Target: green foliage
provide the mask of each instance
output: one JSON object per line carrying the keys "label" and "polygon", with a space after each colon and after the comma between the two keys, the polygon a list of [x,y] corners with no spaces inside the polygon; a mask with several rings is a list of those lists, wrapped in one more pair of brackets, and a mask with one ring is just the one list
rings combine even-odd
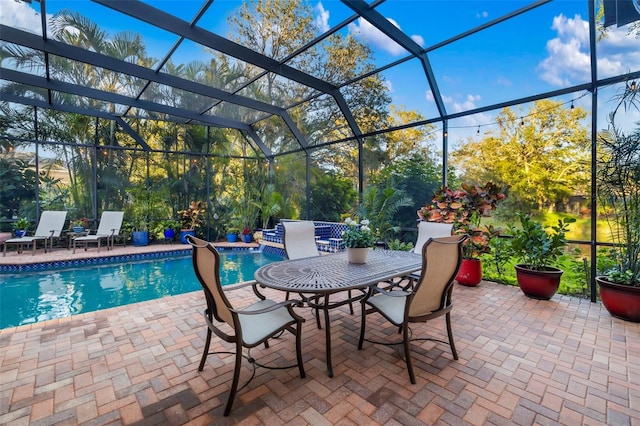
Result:
{"label": "green foliage", "polygon": [[372,175],[369,181],[369,186],[378,186],[384,188],[395,188],[404,192],[406,196],[413,201],[410,205],[399,207],[393,218],[392,223],[402,228],[415,228],[416,219],[415,212],[424,204],[425,194],[433,194],[440,186],[442,181],[441,172],[441,165],[437,164],[432,158],[415,154],[409,158],[396,160],[388,164],[379,172]]}
{"label": "green foliage", "polygon": [[310,217],[315,220],[334,222],[339,222],[343,214],[349,210],[357,198],[357,194],[350,179],[342,177],[334,172],[325,172],[315,167],[312,169],[311,200]]}
{"label": "green foliage", "polygon": [[520,223],[520,228],[510,225],[508,234],[512,237],[510,244],[511,256],[516,258],[522,264],[533,270],[543,270],[554,265],[563,254],[568,242],[565,235],[569,228],[569,224],[575,222],[575,219],[567,217],[563,219],[559,219],[557,225],[550,227],[544,227],[541,223],[533,221],[530,215],[520,213],[518,215]]}
{"label": "green foliage", "polygon": [[452,154],[451,162],[464,172],[462,179],[469,181],[492,181],[505,188],[508,198],[505,202],[506,211],[546,211],[555,208],[556,202],[578,193],[589,193],[590,175],[590,147],[587,127],[580,123],[588,114],[579,105],[572,109],[562,108],[561,102],[549,100],[540,100],[533,103],[526,113],[505,107],[496,119],[499,128],[487,132],[477,140],[471,139]]}
{"label": "green foliage", "polygon": [[387,245],[390,250],[412,251],[414,248],[414,244],[411,242],[403,242],[398,239],[387,241]]}
{"label": "green foliage", "polygon": [[625,285],[640,286],[640,123],[636,123],[636,128],[627,132],[620,129],[616,122],[616,117],[619,111],[633,109],[640,112],[640,92],[625,85],[624,91],[616,98],[617,103],[609,118],[609,129],[600,134],[598,140],[602,153],[598,158],[598,197],[602,205],[606,207],[605,214],[610,230],[611,239],[614,245],[610,252],[614,265],[602,272],[612,282]]}
{"label": "green foliage", "polygon": [[24,204],[34,198],[35,190],[35,182],[36,176],[34,171],[28,168],[28,164],[24,161],[20,159],[0,158],[0,188],[0,217],[11,218],[16,212],[21,211]]}
{"label": "green foliage", "polygon": [[394,224],[395,215],[400,208],[412,205],[412,200],[406,195],[404,191],[391,187],[373,186],[369,186],[365,191],[363,195],[363,199],[359,209],[358,216],[370,218],[370,226],[376,233],[378,237],[385,241],[391,239],[392,235],[400,230],[400,227]]}
{"label": "green foliage", "polygon": [[14,230],[18,231],[25,230],[30,230],[31,228],[31,224],[29,220],[25,217],[19,217],[13,224],[13,226]]}

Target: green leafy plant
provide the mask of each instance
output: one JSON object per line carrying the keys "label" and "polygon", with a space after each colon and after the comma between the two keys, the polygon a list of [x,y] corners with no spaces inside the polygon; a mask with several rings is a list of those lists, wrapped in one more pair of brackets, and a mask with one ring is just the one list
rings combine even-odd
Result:
{"label": "green leafy plant", "polygon": [[346,248],[363,248],[372,247],[376,240],[376,238],[372,230],[369,226],[370,222],[366,219],[361,220],[360,223],[350,218],[346,218],[345,223],[347,227],[342,236]]}
{"label": "green leafy plant", "polygon": [[396,240],[389,241],[387,244],[388,248],[391,250],[412,251],[415,245],[411,242],[404,242],[398,239],[394,239]]}
{"label": "green leafy plant", "polygon": [[609,116],[609,128],[600,134],[598,139],[601,152],[598,162],[597,194],[600,202],[605,207],[604,214],[609,227],[613,246],[609,252],[613,264],[602,272],[608,281],[618,284],[640,286],[640,126],[628,132],[622,131],[616,123],[616,115],[622,106],[626,110],[633,108],[640,111],[640,91],[633,89],[631,85],[625,85],[625,90],[618,96],[616,106]]}
{"label": "green leafy plant", "polygon": [[575,222],[577,219],[567,217],[562,219],[559,219],[557,225],[550,227],[545,227],[540,223],[533,220],[530,215],[519,213],[518,215],[520,227],[510,225],[508,233],[512,238],[509,246],[511,255],[519,260],[520,264],[524,265],[529,269],[540,271],[547,270],[555,265],[563,254],[568,242],[565,236],[569,229],[569,224]]}
{"label": "green leafy plant", "polygon": [[76,219],[72,221],[72,226],[75,227],[86,227],[87,223],[87,222],[86,218],[79,218],[81,219]]}
{"label": "green leafy plant", "polygon": [[30,221],[25,217],[21,217],[16,220],[13,225],[14,230],[19,231],[25,230],[29,230],[31,225]]}

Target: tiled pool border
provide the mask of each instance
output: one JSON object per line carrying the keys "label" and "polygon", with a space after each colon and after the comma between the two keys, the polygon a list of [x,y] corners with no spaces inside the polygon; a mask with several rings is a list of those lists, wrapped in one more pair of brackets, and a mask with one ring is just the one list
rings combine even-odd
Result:
{"label": "tiled pool border", "polygon": [[[120,263],[133,261],[174,257],[190,255],[191,247],[183,249],[169,250],[153,252],[88,258],[63,260],[28,264],[12,264],[0,265],[0,274],[6,274],[28,272],[34,272],[61,269],[73,267],[79,267],[104,264]],[[258,251],[250,247],[215,247],[219,252],[231,251]]]}

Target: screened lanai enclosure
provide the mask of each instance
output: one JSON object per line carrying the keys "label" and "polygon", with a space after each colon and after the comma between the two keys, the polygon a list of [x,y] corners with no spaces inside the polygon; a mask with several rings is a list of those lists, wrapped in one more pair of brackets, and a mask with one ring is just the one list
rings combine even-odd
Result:
{"label": "screened lanai enclosure", "polygon": [[576,263],[584,262],[584,288],[576,290],[596,297],[592,281],[600,250],[612,241],[603,216],[605,208],[597,198],[599,161],[604,157],[599,140],[614,129],[637,135],[640,112],[632,100],[640,84],[640,6],[638,1],[370,1],[120,1],[4,0],[1,15],[1,65],[0,214],[5,232],[17,218],[26,217],[35,223],[43,210],[67,210],[69,218],[94,226],[103,210],[123,210],[130,229],[155,229],[162,220],[174,219],[195,200],[206,207],[200,233],[210,239],[220,238],[229,228],[271,228],[280,218],[303,218],[338,222],[351,213],[376,218],[384,239],[415,240],[416,210],[428,203],[437,188],[492,182],[501,187],[507,197],[490,220],[506,226],[518,212],[532,213],[548,223],[567,215],[577,219],[568,236],[581,251]]}

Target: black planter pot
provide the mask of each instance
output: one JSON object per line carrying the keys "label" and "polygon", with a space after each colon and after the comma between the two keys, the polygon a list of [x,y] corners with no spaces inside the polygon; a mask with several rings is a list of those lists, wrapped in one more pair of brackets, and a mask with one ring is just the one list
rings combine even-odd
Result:
{"label": "black planter pot", "polygon": [[540,271],[536,270],[528,269],[527,265],[515,265],[517,281],[521,289],[526,296],[537,299],[548,300],[557,292],[563,271],[559,269],[550,267]]}
{"label": "black planter pot", "polygon": [[606,277],[599,276],[595,278],[599,286],[600,297],[603,305],[612,316],[627,321],[636,322],[640,322],[640,287],[629,286],[613,283],[607,280]]}

